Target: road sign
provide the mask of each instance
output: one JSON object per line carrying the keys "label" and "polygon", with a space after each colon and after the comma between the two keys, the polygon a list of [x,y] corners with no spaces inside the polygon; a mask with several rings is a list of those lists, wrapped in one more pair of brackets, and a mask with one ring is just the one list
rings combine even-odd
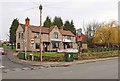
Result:
{"label": "road sign", "polygon": [[34,44],[35,42],[34,38],[31,38],[30,40],[31,44]]}

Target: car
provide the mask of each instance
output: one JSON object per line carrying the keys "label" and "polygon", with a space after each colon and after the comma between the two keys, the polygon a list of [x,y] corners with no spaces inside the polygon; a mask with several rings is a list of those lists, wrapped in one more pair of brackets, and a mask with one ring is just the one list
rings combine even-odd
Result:
{"label": "car", "polygon": [[4,55],[5,53],[4,48],[0,47],[0,54]]}
{"label": "car", "polygon": [[12,46],[12,44],[10,43],[5,44],[8,46]]}

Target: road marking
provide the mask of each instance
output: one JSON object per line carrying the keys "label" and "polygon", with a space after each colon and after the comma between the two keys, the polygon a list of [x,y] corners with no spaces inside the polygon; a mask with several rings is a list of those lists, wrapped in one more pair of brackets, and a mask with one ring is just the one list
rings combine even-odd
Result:
{"label": "road marking", "polygon": [[0,69],[5,68],[5,66],[0,66]]}
{"label": "road marking", "polygon": [[22,70],[30,70],[30,68],[29,67],[26,67],[22,68]]}
{"label": "road marking", "polygon": [[2,70],[4,74],[5,73],[6,73],[10,71],[10,69],[4,69]]}
{"label": "road marking", "polygon": [[18,68],[13,68],[12,71],[20,71],[22,69]]}

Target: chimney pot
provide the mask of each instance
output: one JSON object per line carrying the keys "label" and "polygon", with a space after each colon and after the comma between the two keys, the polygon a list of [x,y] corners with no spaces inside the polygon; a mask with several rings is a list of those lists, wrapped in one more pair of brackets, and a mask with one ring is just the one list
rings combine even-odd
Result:
{"label": "chimney pot", "polygon": [[25,20],[25,25],[28,26],[30,25],[30,19],[27,17]]}

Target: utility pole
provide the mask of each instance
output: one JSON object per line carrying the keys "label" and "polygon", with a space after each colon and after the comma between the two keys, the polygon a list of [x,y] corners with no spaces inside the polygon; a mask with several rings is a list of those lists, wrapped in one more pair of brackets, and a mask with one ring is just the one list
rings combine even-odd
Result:
{"label": "utility pole", "polygon": [[41,32],[42,20],[42,5],[39,6],[40,14],[40,60],[42,63],[42,47],[41,36]]}

